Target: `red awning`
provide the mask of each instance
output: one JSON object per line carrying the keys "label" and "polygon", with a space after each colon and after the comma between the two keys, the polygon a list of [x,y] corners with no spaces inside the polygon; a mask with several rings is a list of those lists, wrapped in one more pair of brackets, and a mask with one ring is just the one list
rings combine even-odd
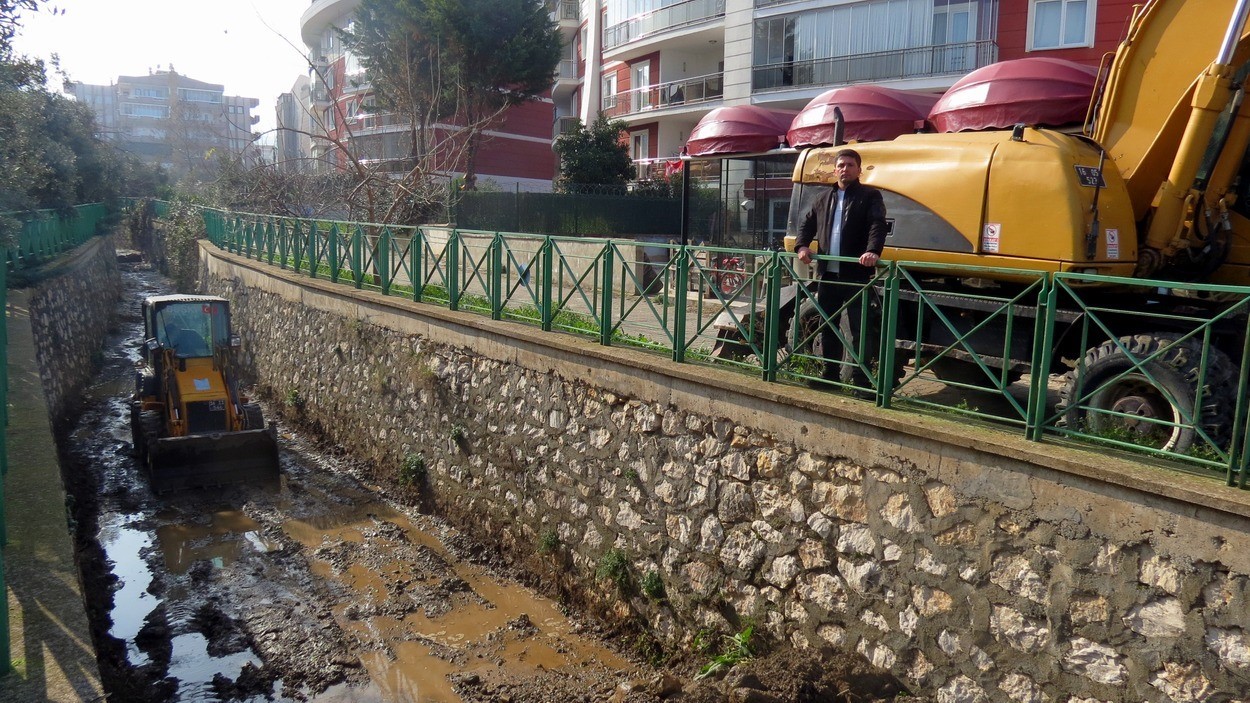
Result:
{"label": "red awning", "polygon": [[1033,57],[1000,62],[973,71],[952,85],[930,110],[929,119],[938,131],[949,132],[1010,127],[1018,123],[1053,126],[1082,123],[1096,84],[1097,68],[1055,58]]}
{"label": "red awning", "polygon": [[686,144],[686,153],[691,156],[704,156],[761,153],[779,147],[784,140],[786,132],[795,113],[791,111],[770,109],[749,105],[714,108],[695,125]]}
{"label": "red awning", "polygon": [[834,141],[834,107],[841,108],[844,124],[844,139],[848,141],[888,140],[913,131],[923,124],[930,109],[938,99],[937,95],[915,93],[872,85],[852,85],[829,90],[813,99],[794,119],[787,133],[788,144],[796,148],[823,145],[832,145]]}

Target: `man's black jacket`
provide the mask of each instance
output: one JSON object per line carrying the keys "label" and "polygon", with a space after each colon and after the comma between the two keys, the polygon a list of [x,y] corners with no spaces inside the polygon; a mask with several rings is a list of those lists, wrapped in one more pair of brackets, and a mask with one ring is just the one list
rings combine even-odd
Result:
{"label": "man's black jacket", "polygon": [[[855,181],[847,185],[843,203],[840,251],[819,253],[857,258],[865,252],[881,254],[888,231],[884,202],[880,190]],[[836,204],[836,187],[822,195],[802,214],[796,242],[796,249],[820,240],[820,233],[829,233],[831,225],[830,219]],[[851,281],[868,281],[874,269],[856,263],[840,262],[838,278]],[[818,273],[823,274],[825,261],[817,261]]]}

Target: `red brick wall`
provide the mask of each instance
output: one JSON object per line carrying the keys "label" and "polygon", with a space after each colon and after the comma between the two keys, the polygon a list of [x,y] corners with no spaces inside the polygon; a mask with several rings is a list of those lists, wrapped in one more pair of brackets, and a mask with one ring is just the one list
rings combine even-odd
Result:
{"label": "red brick wall", "polygon": [[1140,4],[1141,0],[1097,0],[1097,9],[1095,23],[1095,40],[1094,47],[1032,51],[1027,51],[1028,41],[1027,35],[1029,2],[1025,0],[1004,0],[1000,6],[998,30],[999,56],[1001,60],[1040,56],[1064,59],[1097,66],[1105,53],[1113,52],[1126,33],[1134,4]]}

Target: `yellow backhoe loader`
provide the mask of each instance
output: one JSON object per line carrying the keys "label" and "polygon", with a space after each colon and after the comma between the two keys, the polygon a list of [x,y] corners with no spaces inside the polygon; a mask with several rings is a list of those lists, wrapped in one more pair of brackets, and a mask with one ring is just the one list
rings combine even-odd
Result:
{"label": "yellow backhoe loader", "polygon": [[147,473],[153,492],[251,482],[277,483],[280,471],[275,425],[266,427],[261,407],[242,395],[230,370],[230,359],[240,340],[231,333],[229,302],[222,297],[193,295],[165,295],[146,298],[141,305],[145,334],[130,408],[134,448]]}

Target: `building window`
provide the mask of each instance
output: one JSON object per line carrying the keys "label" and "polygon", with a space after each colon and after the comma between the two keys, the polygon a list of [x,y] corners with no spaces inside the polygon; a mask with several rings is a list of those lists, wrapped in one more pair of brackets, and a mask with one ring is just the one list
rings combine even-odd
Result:
{"label": "building window", "polygon": [[602,106],[604,110],[615,108],[617,104],[617,77],[615,72],[602,75]]}
{"label": "building window", "polygon": [[1094,17],[1096,8],[1096,0],[1031,0],[1029,15],[1029,50],[1041,50],[1093,46]]}
{"label": "building window", "polygon": [[222,93],[212,91],[189,89],[179,89],[179,98],[184,101],[191,102],[211,103],[218,104],[222,102]]}
{"label": "building window", "polygon": [[169,107],[165,105],[155,105],[128,103],[122,103],[122,115],[134,117],[148,117],[152,118],[165,119],[169,117]]}
{"label": "building window", "polygon": [[135,87],[133,90],[133,97],[140,98],[166,99],[168,95],[167,89],[163,88]]}
{"label": "building window", "polygon": [[[976,15],[984,9],[984,3],[979,0],[870,0],[842,4],[756,20],[753,29],[753,90],[768,90],[785,87],[847,83],[930,75],[943,70],[933,67],[933,47],[975,46],[990,29],[977,26]],[[965,72],[976,66],[958,69]]]}

